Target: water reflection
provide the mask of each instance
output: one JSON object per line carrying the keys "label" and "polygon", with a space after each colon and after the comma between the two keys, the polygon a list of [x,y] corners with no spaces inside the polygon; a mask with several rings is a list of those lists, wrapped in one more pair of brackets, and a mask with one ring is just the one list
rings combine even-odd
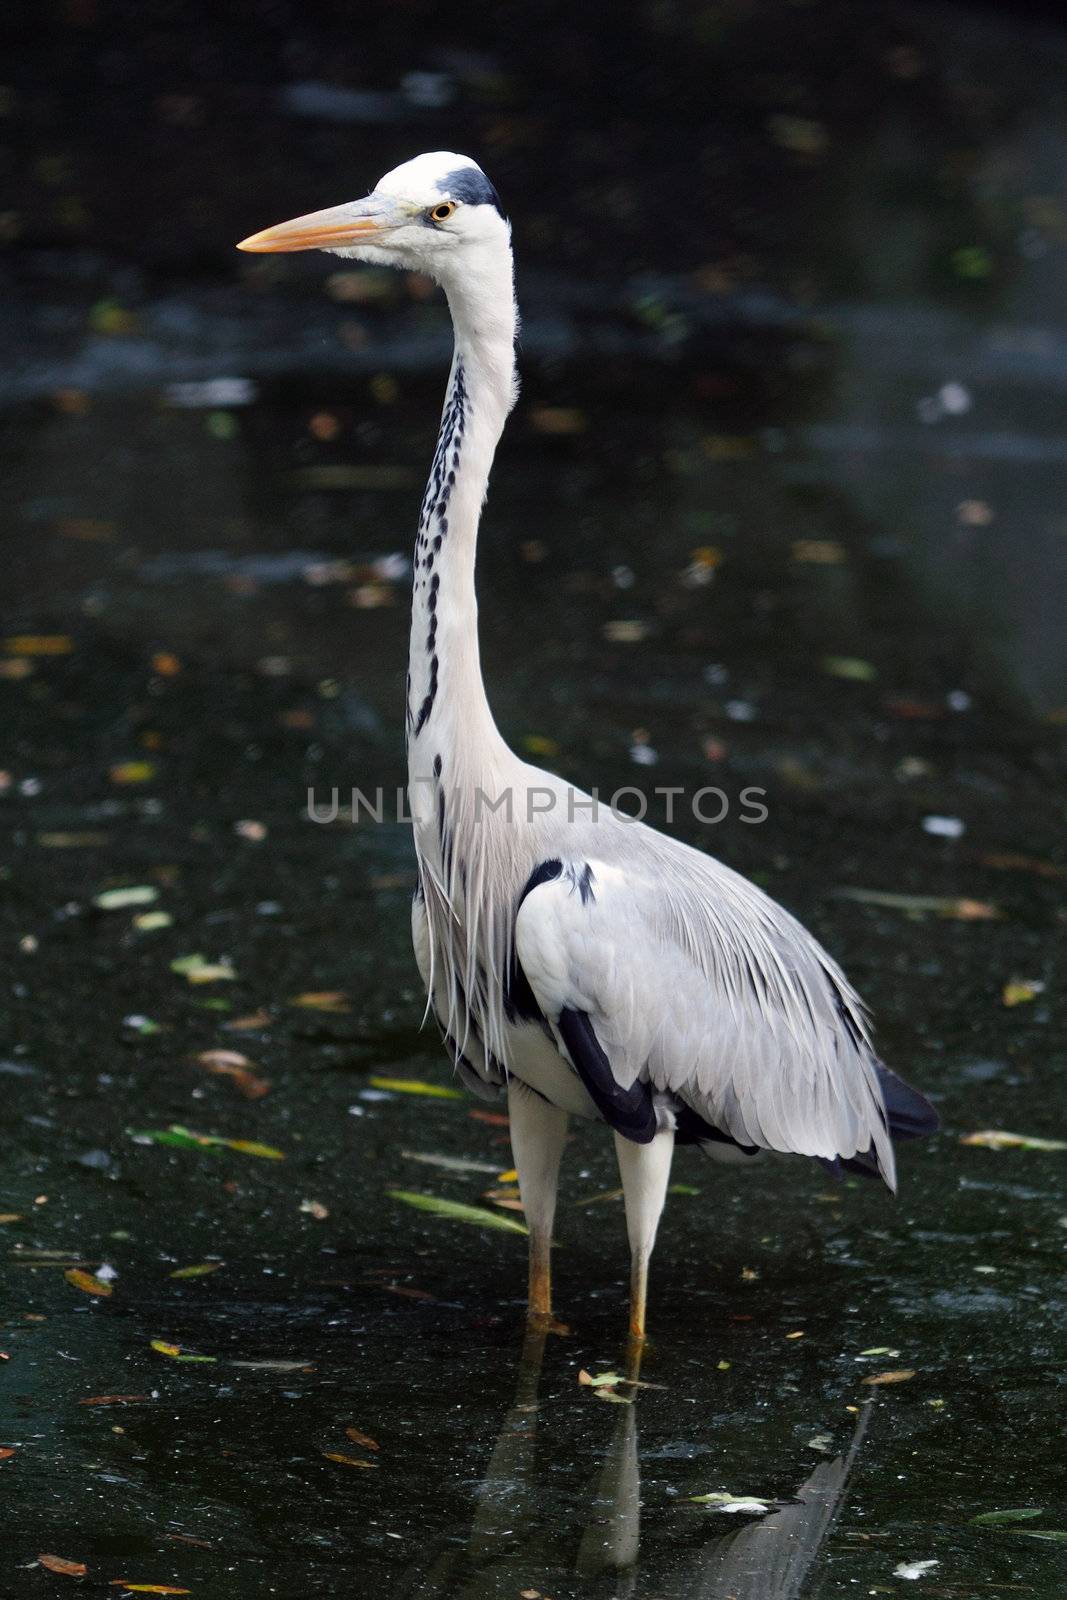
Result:
{"label": "water reflection", "polygon": [[[539,1391],[546,1335],[532,1329],[524,1339],[513,1403],[504,1418],[476,1497],[476,1509],[465,1545],[434,1558],[413,1573],[406,1593],[414,1600],[496,1600],[503,1594],[540,1591],[543,1583],[560,1596],[560,1575],[570,1570],[578,1581],[575,1593],[626,1600],[655,1595],[658,1600],[798,1600],[840,1509],[865,1435],[871,1402],[861,1408],[848,1449],[832,1460],[819,1463],[790,1501],[762,1517],[725,1532],[719,1517],[678,1505],[670,1514],[685,1518],[670,1554],[641,1559],[641,1484],[639,1442],[639,1399],[618,1409],[602,1462],[578,1510],[583,1526],[577,1537],[567,1527],[572,1519],[550,1479],[561,1466],[557,1453],[550,1466],[537,1458]],[[708,1529],[707,1537],[693,1536],[698,1516]]]}

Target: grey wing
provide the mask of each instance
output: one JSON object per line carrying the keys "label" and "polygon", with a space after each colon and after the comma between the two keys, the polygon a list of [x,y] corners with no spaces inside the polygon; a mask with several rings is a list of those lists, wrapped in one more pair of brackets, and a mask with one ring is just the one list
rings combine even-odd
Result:
{"label": "grey wing", "polygon": [[507,1080],[501,1066],[485,1048],[480,1036],[470,1023],[464,1007],[454,1021],[460,1027],[462,1042],[450,1033],[442,1018],[448,1016],[448,1002],[442,984],[434,973],[429,923],[422,894],[418,889],[412,899],[412,940],[416,961],[428,998],[428,1007],[438,1025],[457,1074],[466,1088],[479,1098],[492,1101],[498,1098]]}
{"label": "grey wing", "polygon": [[640,1090],[669,1097],[739,1145],[814,1156],[830,1162],[866,1157],[894,1189],[895,1164],[878,1062],[868,1039],[861,1004],[834,963],[795,919],[745,880],[707,857],[642,830],[651,858],[631,867],[594,860],[569,863],[525,896],[516,920],[516,957],[561,1048],[579,1071],[602,1078],[605,1066],[640,1139]]}

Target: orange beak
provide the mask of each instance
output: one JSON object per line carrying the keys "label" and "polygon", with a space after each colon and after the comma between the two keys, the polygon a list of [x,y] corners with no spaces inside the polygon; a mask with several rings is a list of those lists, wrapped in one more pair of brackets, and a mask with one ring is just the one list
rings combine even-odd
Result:
{"label": "orange beak", "polygon": [[263,230],[241,241],[236,248],[250,253],[278,253],[320,249],[326,250],[374,242],[402,220],[387,197],[372,196],[366,199],[314,212]]}

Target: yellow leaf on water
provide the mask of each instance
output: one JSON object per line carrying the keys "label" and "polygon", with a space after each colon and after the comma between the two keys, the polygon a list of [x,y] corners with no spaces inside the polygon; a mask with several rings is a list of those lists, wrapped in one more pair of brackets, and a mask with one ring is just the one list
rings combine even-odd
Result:
{"label": "yellow leaf on water", "polygon": [[75,1268],[65,1271],[64,1276],[69,1283],[87,1293],[97,1296],[109,1296],[113,1293],[112,1285],[81,1269]]}
{"label": "yellow leaf on water", "polygon": [[915,1376],[915,1369],[900,1369],[885,1372],[867,1377],[862,1380],[865,1385],[872,1386],[881,1386],[901,1383],[909,1380]]}
{"label": "yellow leaf on water", "polygon": [[464,1099],[463,1094],[459,1091],[440,1085],[421,1080],[371,1076],[368,1081],[371,1087],[390,1092],[411,1094],[443,1099]]}
{"label": "yellow leaf on water", "polygon": [[5,638],[2,646],[9,655],[28,657],[35,656],[60,656],[72,653],[75,648],[74,640],[67,635],[19,635]]}
{"label": "yellow leaf on water", "polygon": [[186,1588],[174,1586],[131,1582],[127,1580],[110,1580],[110,1586],[122,1587],[131,1592],[162,1595],[187,1595],[193,1592]]}
{"label": "yellow leaf on water", "polygon": [[119,785],[133,785],[149,781],[155,776],[156,768],[152,762],[133,760],[116,764],[109,769],[109,777],[112,782]]}
{"label": "yellow leaf on water", "polygon": [[218,1262],[210,1262],[192,1265],[174,1270],[168,1275],[172,1279],[184,1280],[206,1276],[218,1271],[224,1263]]}
{"label": "yellow leaf on water", "polygon": [[172,1358],[179,1356],[181,1352],[181,1347],[159,1339],[152,1339],[150,1343],[151,1348],[157,1352]]}
{"label": "yellow leaf on water", "polygon": [[1033,1001],[1044,991],[1045,983],[1035,980],[1026,980],[1015,978],[1005,984],[1002,991],[1002,1001],[1005,1006],[1012,1007]]}
{"label": "yellow leaf on water", "polygon": [[377,1468],[378,1463],[353,1457],[344,1453],[323,1451],[324,1458],[351,1467],[367,1469]]}
{"label": "yellow leaf on water", "polygon": [[1003,1149],[1017,1149],[1053,1152],[1067,1150],[1067,1141],[1037,1137],[1026,1136],[1002,1130],[983,1130],[963,1136],[960,1141],[964,1145],[981,1147],[998,1150]]}

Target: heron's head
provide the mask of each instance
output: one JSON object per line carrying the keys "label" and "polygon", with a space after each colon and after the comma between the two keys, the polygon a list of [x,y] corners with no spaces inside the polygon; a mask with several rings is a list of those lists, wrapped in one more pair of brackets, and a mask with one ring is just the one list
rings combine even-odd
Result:
{"label": "heron's head", "polygon": [[495,190],[476,162],[465,156],[446,151],[420,155],[387,173],[366,198],[314,212],[264,230],[241,241],[237,248],[251,252],[287,252],[319,249],[372,263],[424,272],[441,281],[475,268],[479,257],[507,245],[510,231]]}

